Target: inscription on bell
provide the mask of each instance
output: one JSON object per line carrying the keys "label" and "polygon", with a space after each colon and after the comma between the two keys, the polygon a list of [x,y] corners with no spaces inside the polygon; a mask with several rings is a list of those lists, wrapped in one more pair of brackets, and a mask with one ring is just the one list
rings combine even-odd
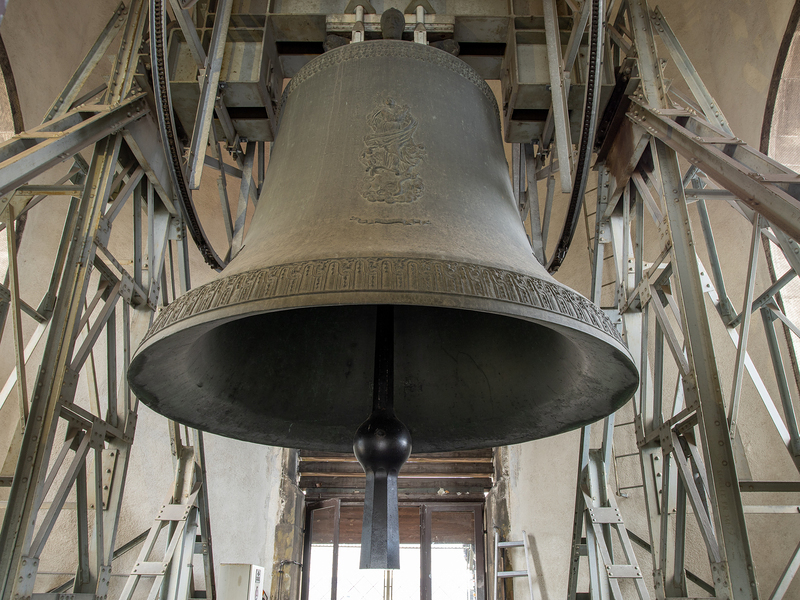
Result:
{"label": "inscription on bell", "polygon": [[370,131],[364,138],[365,149],[360,156],[360,162],[364,165],[366,172],[360,191],[362,197],[369,202],[380,202],[388,204],[414,202],[422,196],[424,189],[423,181],[417,170],[425,156],[424,146],[415,142],[414,137],[418,124],[406,105],[399,105],[391,98],[387,98],[366,118]]}

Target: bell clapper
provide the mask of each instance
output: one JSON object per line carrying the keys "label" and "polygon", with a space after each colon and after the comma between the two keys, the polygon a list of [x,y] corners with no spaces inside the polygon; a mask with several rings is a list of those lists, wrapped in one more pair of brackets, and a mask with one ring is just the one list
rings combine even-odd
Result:
{"label": "bell clapper", "polygon": [[369,417],[356,431],[353,446],[355,456],[365,471],[366,480],[362,534],[360,568],[399,569],[399,525],[397,480],[399,472],[411,453],[411,438],[409,430],[394,414],[393,407],[394,338],[394,311],[391,305],[377,306],[373,409]]}

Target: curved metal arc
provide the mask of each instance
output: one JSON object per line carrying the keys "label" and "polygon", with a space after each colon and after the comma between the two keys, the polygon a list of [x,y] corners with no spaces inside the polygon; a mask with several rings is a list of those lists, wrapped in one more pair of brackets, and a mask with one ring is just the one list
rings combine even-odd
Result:
{"label": "curved metal arc", "polygon": [[157,99],[157,113],[163,143],[167,152],[170,173],[179,206],[192,237],[207,264],[217,271],[222,270],[226,264],[216,253],[211,245],[199,219],[187,184],[177,140],[173,118],[168,69],[166,61],[166,50],[165,29],[166,7],[163,0],[152,0],[149,13],[150,27],[152,75],[154,93]]}
{"label": "curved metal arc", "polygon": [[582,131],[569,206],[562,231],[557,245],[546,266],[548,272],[554,274],[563,263],[580,220],[580,212],[591,166],[592,150],[596,129],[602,73],[603,45],[603,0],[592,0],[589,66],[587,76]]}

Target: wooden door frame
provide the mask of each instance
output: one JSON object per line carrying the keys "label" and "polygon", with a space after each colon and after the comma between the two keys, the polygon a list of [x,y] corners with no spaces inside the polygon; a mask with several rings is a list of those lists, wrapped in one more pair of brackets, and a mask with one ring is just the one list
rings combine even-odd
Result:
{"label": "wooden door frame", "polygon": [[477,600],[486,600],[485,572],[486,574],[485,553],[484,504],[468,502],[446,503],[433,502],[422,504],[421,519],[421,567],[420,571],[421,583],[421,600],[432,600],[431,555],[431,518],[433,512],[474,512],[474,534],[475,548]]}
{"label": "wooden door frame", "polygon": [[301,600],[308,600],[309,588],[309,576],[311,565],[311,543],[313,535],[313,514],[316,510],[333,508],[334,512],[333,531],[333,550],[331,580],[331,600],[336,600],[338,580],[338,555],[341,501],[337,498],[308,504],[306,510],[301,590]]}
{"label": "wooden door frame", "polygon": [[[474,502],[407,502],[400,505],[420,507],[420,600],[432,600],[431,577],[431,522],[433,512],[473,512],[475,552],[477,600],[486,600],[486,590],[485,579],[486,575],[485,552],[484,503]],[[308,600],[311,563],[310,557],[311,551],[313,512],[320,509],[334,508],[333,552],[331,582],[331,600],[336,600],[338,577],[338,555],[341,502],[340,498],[307,504],[306,512],[301,590],[301,600]],[[346,502],[349,504],[363,504]]]}

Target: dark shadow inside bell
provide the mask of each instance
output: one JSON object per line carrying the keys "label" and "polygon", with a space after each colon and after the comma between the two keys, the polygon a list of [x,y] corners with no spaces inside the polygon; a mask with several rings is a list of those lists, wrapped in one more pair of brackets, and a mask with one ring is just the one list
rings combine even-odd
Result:
{"label": "dark shadow inside bell", "polygon": [[[518,318],[458,309],[401,305],[395,307],[395,413],[411,430],[415,452],[427,452],[474,448],[525,441],[569,430],[609,414],[630,396],[637,382],[636,370],[625,355],[596,337],[561,326],[546,326]],[[285,310],[245,317],[220,324],[183,347],[170,335],[161,351],[157,342],[149,351],[148,363],[173,351],[184,352],[187,368],[168,386],[191,390],[191,403],[163,402],[156,409],[168,416],[217,434],[254,442],[315,450],[350,451],[355,428],[371,414],[376,307],[346,305]]]}

